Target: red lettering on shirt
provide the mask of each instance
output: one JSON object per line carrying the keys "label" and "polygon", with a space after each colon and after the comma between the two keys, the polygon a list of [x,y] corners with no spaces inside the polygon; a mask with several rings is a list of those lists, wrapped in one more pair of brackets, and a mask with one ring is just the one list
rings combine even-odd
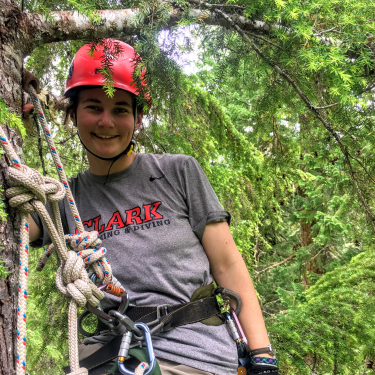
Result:
{"label": "red lettering on shirt", "polygon": [[123,228],[125,226],[118,210],[117,212],[115,212],[110,220],[107,225],[105,229],[106,230],[111,230],[113,229],[113,225],[117,225],[117,229]]}
{"label": "red lettering on shirt", "polygon": [[133,220],[135,220],[135,224],[140,224],[142,223],[142,219],[140,217],[141,209],[138,207],[135,208],[130,210],[126,210],[126,225],[129,225],[133,223]]}
{"label": "red lettering on shirt", "polygon": [[88,228],[92,226],[92,220],[91,219],[89,220],[82,223],[82,224],[87,226]]}
{"label": "red lettering on shirt", "polygon": [[[159,206],[160,206],[161,202],[159,201],[149,205],[144,205],[145,214],[145,218],[144,222],[146,222],[150,221],[154,219],[161,219],[164,217],[156,211]],[[150,210],[151,206],[153,208]],[[153,215],[153,218],[150,216]]]}
{"label": "red lettering on shirt", "polygon": [[104,224],[101,225],[100,230],[99,229],[99,222],[101,218],[101,215],[100,215],[92,220],[94,220],[94,230],[98,232],[99,234],[103,232],[104,230]]}

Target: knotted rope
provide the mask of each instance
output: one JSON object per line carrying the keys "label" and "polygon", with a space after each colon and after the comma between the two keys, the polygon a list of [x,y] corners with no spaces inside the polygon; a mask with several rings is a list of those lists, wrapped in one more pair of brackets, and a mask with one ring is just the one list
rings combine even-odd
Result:
{"label": "knotted rope", "polygon": [[[27,290],[29,234],[28,230],[28,215],[35,212],[39,215],[49,234],[52,242],[38,263],[38,270],[42,270],[52,252],[57,252],[61,264],[56,274],[56,284],[59,290],[70,299],[68,317],[69,351],[70,375],[88,375],[87,369],[79,367],[78,353],[77,314],[77,306],[83,307],[87,302],[96,307],[104,295],[89,278],[93,273],[103,284],[112,281],[112,273],[110,265],[105,257],[106,249],[100,247],[101,243],[97,232],[85,232],[64,171],[49,130],[41,107],[33,87],[29,85],[29,90],[34,102],[34,107],[39,114],[39,119],[47,140],[61,183],[49,177],[42,177],[39,172],[28,167],[20,164],[18,156],[10,145],[3,131],[0,126],[0,138],[4,150],[12,166],[8,170],[12,187],[6,191],[10,206],[20,209],[20,249],[18,299],[17,336],[17,364],[16,371],[17,375],[25,374],[26,368],[26,312]],[[66,194],[79,234],[64,236],[59,210],[58,203]],[[79,251],[67,251],[65,243],[69,243],[73,249]],[[51,218],[45,206],[48,200],[51,210]]]}

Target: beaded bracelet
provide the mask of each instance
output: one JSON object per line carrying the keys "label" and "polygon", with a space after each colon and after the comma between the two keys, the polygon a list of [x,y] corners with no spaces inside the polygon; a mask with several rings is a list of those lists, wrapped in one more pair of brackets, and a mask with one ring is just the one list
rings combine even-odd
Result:
{"label": "beaded bracelet", "polygon": [[264,357],[251,357],[251,364],[268,364],[278,366],[278,359],[274,358]]}

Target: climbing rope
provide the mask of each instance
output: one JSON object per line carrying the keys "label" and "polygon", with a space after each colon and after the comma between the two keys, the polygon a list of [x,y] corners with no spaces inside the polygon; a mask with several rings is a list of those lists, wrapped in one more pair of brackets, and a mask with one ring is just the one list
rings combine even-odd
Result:
{"label": "climbing rope", "polygon": [[[48,231],[52,242],[38,263],[38,270],[42,269],[52,253],[56,251],[61,263],[56,275],[56,284],[59,290],[70,299],[68,316],[69,356],[71,375],[79,375],[88,374],[87,369],[79,367],[78,352],[77,315],[77,306],[83,307],[87,302],[96,307],[104,295],[89,278],[93,273],[104,284],[112,281],[112,273],[110,265],[105,257],[106,249],[100,246],[101,242],[97,232],[85,232],[64,171],[49,130],[41,107],[34,89],[30,84],[29,89],[34,102],[34,107],[37,112],[61,182],[48,177],[41,176],[39,172],[21,164],[18,157],[0,126],[0,139],[4,150],[11,164],[8,171],[12,187],[6,190],[6,194],[11,207],[17,207],[20,211],[20,249],[17,321],[17,359],[16,374],[25,374],[26,366],[26,314],[29,240],[28,227],[28,214],[37,213]],[[71,235],[64,236],[58,204],[66,195],[79,233]],[[65,243],[69,243],[73,249],[79,251],[67,251]],[[51,217],[45,207],[48,200],[51,210]]]}
{"label": "climbing rope", "polygon": [[[101,246],[102,242],[97,232],[93,231],[89,232],[85,231],[65,174],[62,164],[57,152],[41,106],[33,86],[29,84],[29,91],[49,148],[59,176],[60,182],[52,178],[41,176],[39,172],[20,163],[17,155],[9,143],[0,125],[0,139],[4,150],[11,164],[8,171],[12,187],[6,190],[6,194],[11,207],[17,207],[20,211],[20,248],[17,323],[17,349],[16,358],[17,362],[16,371],[17,375],[22,375],[26,373],[26,316],[29,238],[28,214],[37,213],[47,230],[52,242],[47,248],[38,262],[37,270],[41,271],[55,251],[61,263],[56,273],[56,285],[60,292],[70,300],[68,316],[69,358],[71,375],[88,375],[87,369],[79,367],[77,321],[77,306],[82,307],[87,303],[96,307],[105,294],[89,279],[94,273],[96,278],[101,284],[118,283],[112,272],[110,264],[105,256],[107,250]],[[58,204],[66,195],[77,229],[77,234],[64,235]],[[136,369],[135,374],[142,375],[148,368],[148,364],[143,362]],[[51,217],[45,207],[48,200],[51,211]],[[65,244],[69,244],[73,251],[67,251]]]}

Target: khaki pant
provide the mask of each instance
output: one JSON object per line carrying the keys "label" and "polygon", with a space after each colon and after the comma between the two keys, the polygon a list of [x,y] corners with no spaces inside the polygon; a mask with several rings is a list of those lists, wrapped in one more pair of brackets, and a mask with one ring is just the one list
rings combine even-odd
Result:
{"label": "khaki pant", "polygon": [[[213,375],[213,374],[205,371],[199,370],[189,366],[184,365],[171,361],[159,358],[157,358],[158,364],[159,364],[162,375]],[[97,344],[87,345],[83,345],[83,344],[79,346],[79,359],[81,360],[89,356],[101,348],[104,344]],[[129,369],[133,370],[139,364],[138,363],[129,363]]]}

